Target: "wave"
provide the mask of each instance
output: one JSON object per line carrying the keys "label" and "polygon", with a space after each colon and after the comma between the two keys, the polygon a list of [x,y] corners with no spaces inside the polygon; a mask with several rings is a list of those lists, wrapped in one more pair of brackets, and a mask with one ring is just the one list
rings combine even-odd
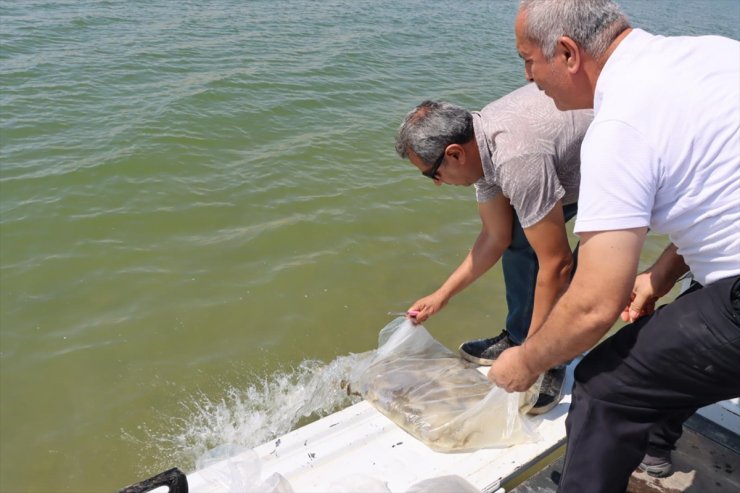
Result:
{"label": "wave", "polygon": [[314,360],[306,360],[294,369],[276,372],[244,388],[228,386],[219,398],[200,391],[180,402],[183,412],[177,416],[161,416],[161,422],[151,426],[146,424],[139,426],[136,432],[122,431],[123,439],[139,445],[144,476],[153,470],[152,458],[158,458],[157,469],[162,470],[176,466],[186,470],[193,468],[200,457],[210,450],[225,445],[252,448],[272,440],[300,426],[360,401],[358,396],[350,395],[345,387],[351,371],[367,353],[341,356],[327,364]]}

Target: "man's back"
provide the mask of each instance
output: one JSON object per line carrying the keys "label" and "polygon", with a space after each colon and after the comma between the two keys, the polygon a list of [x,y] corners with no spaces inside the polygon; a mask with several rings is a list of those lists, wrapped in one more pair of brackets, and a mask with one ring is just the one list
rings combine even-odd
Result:
{"label": "man's back", "polygon": [[[633,30],[621,43],[606,63],[597,83],[594,101],[596,116],[583,147],[584,166],[582,172],[588,183],[602,183],[600,187],[583,191],[590,207],[583,207],[576,230],[649,226],[654,231],[668,234],[698,279],[704,283],[738,273],[740,269],[740,239],[736,226],[740,218],[740,43],[721,37],[671,38],[651,35],[641,30]],[[618,203],[620,212],[606,224],[601,221],[606,210]]]}
{"label": "man's back", "polygon": [[501,191],[509,198],[524,227],[528,227],[550,209],[553,197],[559,197],[563,204],[577,203],[580,180],[580,145],[592,118],[591,110],[564,112],[558,111],[552,100],[530,83],[485,106],[480,112],[473,112],[476,134],[485,176],[475,185],[479,203],[488,200]]}

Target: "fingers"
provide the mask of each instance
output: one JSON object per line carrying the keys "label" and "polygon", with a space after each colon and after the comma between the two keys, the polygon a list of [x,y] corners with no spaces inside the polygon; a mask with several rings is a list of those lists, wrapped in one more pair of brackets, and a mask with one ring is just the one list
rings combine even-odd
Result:
{"label": "fingers", "polygon": [[426,297],[419,300],[412,305],[407,312],[408,315],[416,325],[425,321],[438,311],[437,306]]}
{"label": "fingers", "polygon": [[656,300],[654,298],[646,299],[640,299],[636,298],[622,313],[622,319],[623,321],[632,323],[641,318],[654,312]]}
{"label": "fingers", "polygon": [[430,307],[427,306],[417,311],[416,315],[412,317],[413,322],[419,324],[424,322],[427,320],[434,314],[434,310]]}
{"label": "fingers", "polygon": [[417,301],[407,311],[407,317],[409,317],[414,324],[419,324],[423,322],[428,319],[431,314],[429,311],[427,306]]}
{"label": "fingers", "polygon": [[620,319],[621,318],[623,322],[627,322],[628,323],[633,321],[630,316],[630,308],[635,298],[635,293],[633,290],[630,297],[630,301],[626,307],[625,307],[620,315]]}
{"label": "fingers", "polygon": [[649,302],[650,296],[640,292],[636,292],[634,298],[629,307],[629,313],[630,321],[633,322],[641,317],[645,315],[645,307]]}
{"label": "fingers", "polygon": [[649,276],[643,273],[636,277],[634,286],[629,303],[624,309],[620,315],[622,321],[630,323],[634,322],[639,319],[654,312],[654,308],[658,298],[655,294]]}
{"label": "fingers", "polygon": [[413,325],[417,325],[421,323],[422,321],[418,319],[420,312],[419,310],[411,309],[409,309],[406,313],[406,317],[411,321]]}
{"label": "fingers", "polygon": [[653,284],[652,277],[649,273],[645,272],[636,277],[632,295],[628,306],[623,313],[622,319],[627,322],[633,322],[647,315],[652,314],[655,310],[655,305],[659,297],[656,293],[655,288]]}
{"label": "fingers", "polygon": [[[427,296],[416,301],[408,310],[410,316],[415,323],[421,323],[429,319],[433,315],[440,311],[447,303],[447,299],[439,293],[434,293],[434,294]],[[411,312],[417,312],[415,316],[411,315]]]}

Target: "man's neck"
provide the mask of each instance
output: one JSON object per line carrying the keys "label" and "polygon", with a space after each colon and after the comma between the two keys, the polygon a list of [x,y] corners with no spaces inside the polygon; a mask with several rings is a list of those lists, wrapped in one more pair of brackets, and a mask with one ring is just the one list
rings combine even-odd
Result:
{"label": "man's neck", "polygon": [[591,91],[591,103],[589,107],[593,109],[593,99],[597,83],[601,73],[608,60],[613,53],[622,41],[632,32],[633,28],[627,28],[614,39],[604,54],[597,58],[589,58],[584,62],[585,68]]}
{"label": "man's neck", "polygon": [[484,172],[482,163],[482,159],[480,153],[480,149],[478,145],[477,138],[474,136],[469,142],[463,145],[466,153],[466,157],[469,161],[471,168],[475,170],[475,172],[479,174],[478,179],[482,178],[484,176]]}
{"label": "man's neck", "polygon": [[628,28],[618,35],[610,45],[604,54],[596,60],[597,73],[596,71],[594,80],[597,80],[600,74],[608,60],[613,53],[621,42],[632,32],[633,28]]}

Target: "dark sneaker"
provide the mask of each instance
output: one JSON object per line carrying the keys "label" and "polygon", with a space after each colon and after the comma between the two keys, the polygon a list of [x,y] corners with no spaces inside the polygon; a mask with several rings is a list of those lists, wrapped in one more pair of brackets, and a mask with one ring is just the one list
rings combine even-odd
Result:
{"label": "dark sneaker", "polygon": [[460,345],[459,352],[462,358],[473,363],[483,366],[491,366],[494,360],[505,350],[518,345],[510,339],[506,330],[494,338],[482,339],[478,339],[466,342]]}
{"label": "dark sneaker", "polygon": [[563,388],[565,377],[565,365],[548,370],[545,374],[541,384],[540,391],[536,402],[528,414],[533,415],[538,415],[546,413],[552,409],[562,400],[563,394]]}
{"label": "dark sneaker", "polygon": [[639,466],[639,470],[643,471],[652,477],[661,478],[669,476],[672,472],[671,454],[670,450],[653,450],[646,453]]}

